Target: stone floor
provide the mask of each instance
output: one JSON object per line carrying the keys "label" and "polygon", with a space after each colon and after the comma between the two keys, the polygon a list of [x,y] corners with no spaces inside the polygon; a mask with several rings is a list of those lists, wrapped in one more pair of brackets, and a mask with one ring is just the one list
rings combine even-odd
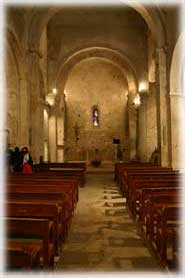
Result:
{"label": "stone floor", "polygon": [[57,270],[62,271],[161,271],[155,259],[149,251],[144,242],[139,235],[137,231],[136,225],[133,221],[128,212],[125,201],[113,180],[113,174],[94,174],[87,174],[87,183],[85,188],[80,188],[80,196],[79,200],[72,223],[68,238],[62,250]]}
{"label": "stone floor", "polygon": [[101,164],[101,165],[97,167],[92,166],[91,164],[87,165],[87,173],[92,173],[96,174],[101,173],[113,173],[115,168],[114,163],[109,162],[105,163],[106,162],[102,163]]}

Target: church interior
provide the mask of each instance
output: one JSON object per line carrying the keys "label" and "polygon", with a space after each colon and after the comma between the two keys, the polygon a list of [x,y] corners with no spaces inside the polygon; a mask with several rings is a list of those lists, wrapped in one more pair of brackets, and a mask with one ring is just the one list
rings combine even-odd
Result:
{"label": "church interior", "polygon": [[184,131],[180,124],[184,118],[183,71],[182,66],[184,57],[181,50],[184,38],[184,34],[180,25],[182,8],[180,4],[168,5],[148,5],[126,1],[118,5],[69,5],[47,6],[31,5],[6,5],[5,41],[6,121],[5,133],[7,148],[7,158],[6,213],[4,217],[7,225],[5,250],[7,259],[5,267],[7,271],[16,271],[45,270],[61,272],[96,271],[134,272],[171,273],[180,273],[183,267],[181,262],[182,252],[181,236],[182,222],[179,213],[183,206],[182,195],[184,173],[182,160]]}

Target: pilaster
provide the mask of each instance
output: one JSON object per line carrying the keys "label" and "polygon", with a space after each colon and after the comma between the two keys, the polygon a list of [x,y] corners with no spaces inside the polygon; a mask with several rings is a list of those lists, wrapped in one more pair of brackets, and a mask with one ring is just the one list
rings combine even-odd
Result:
{"label": "pilaster", "polygon": [[164,46],[163,48],[159,48],[156,50],[157,60],[157,77],[159,94],[158,99],[158,111],[159,115],[158,122],[158,133],[159,131],[158,140],[158,147],[161,154],[161,165],[166,167],[170,166],[170,141],[169,122],[170,118],[168,113],[169,107],[167,85],[167,74],[166,69],[167,71],[166,58],[166,52]]}

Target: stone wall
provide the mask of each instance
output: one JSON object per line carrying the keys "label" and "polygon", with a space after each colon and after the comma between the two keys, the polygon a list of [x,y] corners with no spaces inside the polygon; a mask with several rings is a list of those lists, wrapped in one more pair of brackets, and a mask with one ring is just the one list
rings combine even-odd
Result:
{"label": "stone wall", "polygon": [[[8,43],[12,52],[7,52],[8,57],[6,70],[7,84],[7,128],[10,132],[10,142],[12,146],[19,145],[28,145],[36,162],[45,151],[45,156],[54,161],[58,158],[63,159],[63,148],[65,144],[65,156],[70,159],[91,159],[94,148],[98,147],[104,160],[112,160],[114,156],[114,150],[112,143],[112,137],[120,137],[123,143],[128,142],[128,135],[130,135],[129,141],[130,152],[134,157],[136,141],[135,136],[139,137],[139,154],[143,160],[148,160],[157,142],[161,155],[162,166],[170,166],[170,154],[175,162],[178,149],[178,139],[179,135],[174,128],[180,120],[176,114],[175,107],[181,107],[180,101],[176,100],[176,96],[171,96],[171,112],[169,108],[169,87],[171,60],[174,49],[179,34],[178,17],[179,19],[178,8],[172,7],[162,7],[160,16],[166,32],[165,44],[156,49],[155,41],[148,32],[148,28],[142,17],[131,8],[122,9],[116,8],[93,10],[93,8],[85,9],[76,7],[75,9],[59,9],[57,14],[51,19],[37,43],[28,40],[30,33],[34,33],[31,22],[35,20],[36,29],[41,30],[42,14],[36,19],[34,12],[14,8],[7,18],[9,27],[12,31],[12,38]],[[99,46],[113,49],[125,56],[131,64],[138,86],[144,81],[147,85],[152,82],[155,89],[149,86],[148,97],[143,97],[143,103],[139,112],[139,134],[136,135],[136,115],[128,107],[129,124],[126,119],[126,98],[127,84],[120,71],[111,65],[99,60],[93,61],[79,65],[72,70],[66,85],[66,97],[67,108],[65,136],[65,143],[59,136],[63,131],[63,120],[57,121],[57,111],[48,111],[47,128],[43,128],[43,115],[45,95],[55,87],[55,79],[59,69],[68,58],[79,50]],[[92,105],[100,106],[100,127],[96,130],[92,125]],[[79,127],[79,140],[75,138],[75,128],[76,122]],[[45,130],[53,124],[49,133]],[[62,125],[61,129],[57,131],[57,125]],[[129,131],[126,136],[126,125]],[[65,80],[62,76],[58,79]],[[170,136],[172,131],[172,141]],[[53,147],[52,155],[50,154]]]}
{"label": "stone wall", "polygon": [[156,87],[154,83],[150,83],[149,90],[150,88],[150,93],[148,97],[147,98],[147,120],[146,133],[147,143],[147,147],[146,156],[148,162],[150,158],[152,153],[157,146],[157,124],[156,99],[157,95],[156,97],[157,92],[156,91]]}
{"label": "stone wall", "polygon": [[19,98],[18,89],[19,89],[18,84],[18,74],[15,62],[10,52],[9,51],[7,56],[6,63],[6,81],[7,101],[6,99],[7,105],[7,115],[6,122],[7,128],[9,132],[9,141],[8,143],[12,146],[10,147],[15,147],[18,143],[18,96]]}
{"label": "stone wall", "polygon": [[48,73],[49,81],[48,79],[49,89],[50,89],[55,85],[54,83],[58,68],[66,59],[77,51],[85,48],[99,46],[114,49],[124,54],[133,65],[138,81],[147,81],[147,53],[146,49],[147,35],[147,27],[144,21],[134,10],[127,8],[121,10],[118,8],[114,10],[113,8],[108,11],[105,8],[98,11],[94,11],[90,9],[85,11],[81,8],[73,10],[67,10],[60,13],[60,12],[49,22],[47,31],[48,35]]}
{"label": "stone wall", "polygon": [[[67,110],[66,115],[65,153],[65,160],[91,160],[93,157],[95,149],[99,149],[102,160],[110,161],[114,160],[115,154],[114,144],[112,144],[113,138],[121,138],[121,143],[125,143],[125,134],[127,94],[128,90],[126,81],[120,70],[109,62],[103,59],[97,58],[89,58],[76,65],[71,71],[65,87],[66,103]],[[95,104],[99,109],[99,127],[93,126],[92,115],[92,108]],[[75,129],[76,124],[79,127],[78,132],[78,138],[76,138]]]}

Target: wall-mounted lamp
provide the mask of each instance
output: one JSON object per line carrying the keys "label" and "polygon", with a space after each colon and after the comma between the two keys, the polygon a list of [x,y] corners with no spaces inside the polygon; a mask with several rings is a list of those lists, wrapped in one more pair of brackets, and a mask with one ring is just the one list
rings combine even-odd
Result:
{"label": "wall-mounted lamp", "polygon": [[66,90],[65,89],[63,94],[65,99],[66,101],[68,96],[68,95]]}
{"label": "wall-mounted lamp", "polygon": [[57,95],[57,89],[55,88],[53,88],[52,91],[49,92],[46,97],[46,101],[48,102],[50,106],[53,106],[55,103],[55,99]]}
{"label": "wall-mounted lamp", "polygon": [[45,108],[44,110],[44,120],[47,120],[48,118],[48,112]]}
{"label": "wall-mounted lamp", "polygon": [[46,101],[48,102],[50,106],[53,106],[55,102],[55,96],[51,93],[49,93],[46,97]]}
{"label": "wall-mounted lamp", "polygon": [[135,109],[139,109],[141,104],[141,102],[140,95],[137,93],[133,101],[133,103],[132,103]]}
{"label": "wall-mounted lamp", "polygon": [[147,82],[143,82],[145,81],[141,82],[140,81],[138,89],[139,93],[144,93],[148,92],[148,86]]}
{"label": "wall-mounted lamp", "polygon": [[57,93],[57,89],[55,88],[54,89],[53,87],[52,92],[55,96]]}

